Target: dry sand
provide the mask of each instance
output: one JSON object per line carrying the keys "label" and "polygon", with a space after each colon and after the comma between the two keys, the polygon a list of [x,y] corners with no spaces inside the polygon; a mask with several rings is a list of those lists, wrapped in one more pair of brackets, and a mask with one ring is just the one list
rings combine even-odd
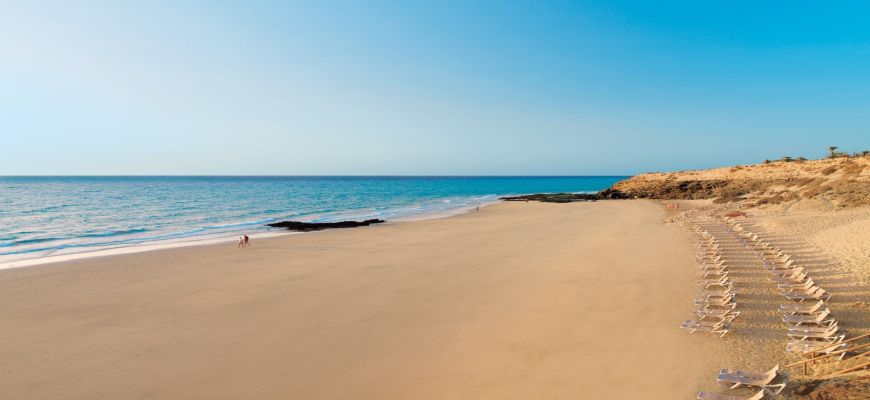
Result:
{"label": "dry sand", "polygon": [[773,348],[733,334],[721,339],[705,334],[690,335],[677,328],[689,316],[695,285],[693,250],[688,234],[674,224],[664,224],[665,210],[656,202],[639,200],[565,204],[503,203],[457,217],[258,240],[247,250],[237,250],[234,244],[185,248],[98,258],[0,271],[0,399],[249,398],[322,399],[688,399],[698,390],[714,388],[718,367],[766,368]]}
{"label": "dry sand", "polygon": [[810,205],[799,204],[792,207],[773,207],[752,211],[757,217],[760,226],[774,233],[790,237],[798,245],[802,245],[808,250],[813,250],[823,254],[852,274],[856,281],[861,281],[865,284],[870,283],[870,207],[832,211],[824,211]]}

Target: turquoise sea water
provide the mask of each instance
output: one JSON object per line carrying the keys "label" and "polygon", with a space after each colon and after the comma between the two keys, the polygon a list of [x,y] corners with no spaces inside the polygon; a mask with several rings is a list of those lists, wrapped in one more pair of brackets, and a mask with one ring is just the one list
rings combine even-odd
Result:
{"label": "turquoise sea water", "polygon": [[329,221],[376,218],[391,220],[452,213],[495,201],[502,195],[548,192],[586,192],[601,190],[626,177],[271,177],[0,177],[0,260],[31,258],[126,246],[148,242],[173,241],[206,237],[234,236],[270,230],[264,224],[278,220]]}

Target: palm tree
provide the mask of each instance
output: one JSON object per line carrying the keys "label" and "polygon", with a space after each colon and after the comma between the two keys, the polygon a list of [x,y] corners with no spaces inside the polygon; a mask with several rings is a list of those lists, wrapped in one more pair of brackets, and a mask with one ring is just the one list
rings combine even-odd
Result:
{"label": "palm tree", "polygon": [[839,148],[836,146],[831,146],[829,147],[830,155],[829,153],[829,158],[835,158],[836,156],[836,150]]}

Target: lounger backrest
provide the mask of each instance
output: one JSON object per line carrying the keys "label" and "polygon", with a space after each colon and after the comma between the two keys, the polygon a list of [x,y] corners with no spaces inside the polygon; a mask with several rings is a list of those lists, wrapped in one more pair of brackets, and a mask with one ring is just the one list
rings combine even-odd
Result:
{"label": "lounger backrest", "polygon": [[746,400],[761,400],[764,398],[765,394],[765,390],[763,389],[751,397]]}

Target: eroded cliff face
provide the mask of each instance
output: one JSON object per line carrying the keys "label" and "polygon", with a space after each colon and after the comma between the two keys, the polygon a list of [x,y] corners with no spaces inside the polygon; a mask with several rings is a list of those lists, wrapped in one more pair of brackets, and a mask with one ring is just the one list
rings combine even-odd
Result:
{"label": "eroded cliff face", "polygon": [[870,205],[870,157],[799,161],[778,161],[769,163],[704,170],[641,174],[615,184],[612,189],[623,192],[630,197],[665,199],[713,199],[717,202],[740,201],[753,206],[813,200],[834,207],[853,207]]}

